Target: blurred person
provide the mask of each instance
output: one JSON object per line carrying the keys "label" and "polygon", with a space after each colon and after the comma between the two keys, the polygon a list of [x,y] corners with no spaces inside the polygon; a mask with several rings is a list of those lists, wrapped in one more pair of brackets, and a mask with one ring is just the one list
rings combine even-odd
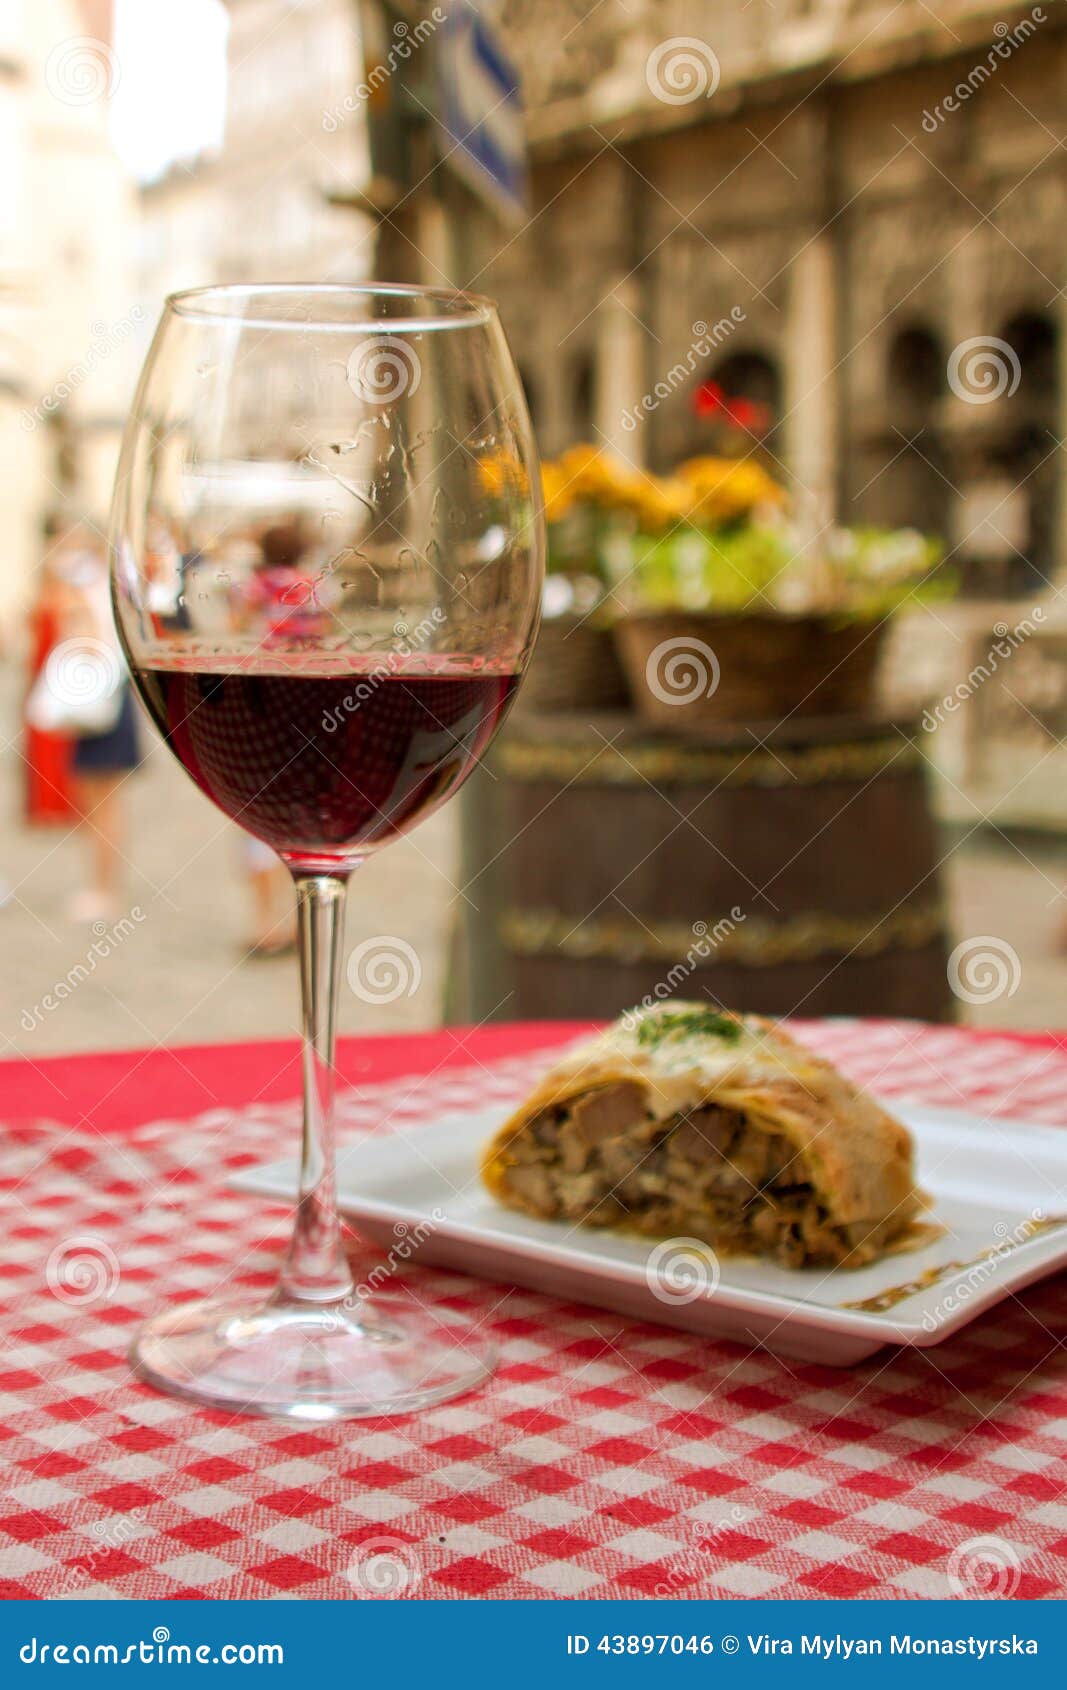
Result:
{"label": "blurred person", "polygon": [[296,519],[269,526],[260,538],[260,555],[243,590],[243,626],[256,635],[262,644],[269,645],[318,633],[322,615],[316,600],[314,584],[300,566],[307,547]]}
{"label": "blurred person", "polygon": [[106,558],[100,545],[87,543],[79,550],[69,575],[72,597],[64,631],[67,638],[82,639],[98,650],[101,662],[116,677],[110,723],[100,732],[80,732],[73,747],[72,765],[81,831],[88,848],[89,883],[72,899],[67,912],[72,920],[83,922],[114,919],[121,911],[126,825],[126,802],[123,788],[127,777],[140,763],[139,738],[130,682],[112,616]]}
{"label": "blurred person", "polygon": [[252,931],[244,949],[250,958],[263,959],[289,954],[297,944],[296,920],[291,877],[271,847],[252,835],[244,834],[241,840],[242,864],[252,903]]}
{"label": "blurred person", "polygon": [[64,566],[69,564],[74,532],[55,517],[49,517],[43,526],[47,550],[41,562],[37,590],[27,618],[30,647],[28,685],[23,706],[24,818],[31,825],[59,825],[72,822],[78,816],[71,767],[74,740],[70,732],[35,725],[26,706],[52,652],[62,639],[61,629],[70,604],[70,590],[64,578]]}

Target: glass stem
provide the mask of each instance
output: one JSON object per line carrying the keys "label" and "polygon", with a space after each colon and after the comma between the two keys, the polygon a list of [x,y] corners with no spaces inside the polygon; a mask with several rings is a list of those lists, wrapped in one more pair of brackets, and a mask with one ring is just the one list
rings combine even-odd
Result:
{"label": "glass stem", "polygon": [[334,1143],[335,1027],[347,880],[333,875],[294,875],[297,893],[302,1005],[303,1132],[299,1199],[292,1238],[279,1289],[282,1299],[322,1304],[341,1300],[353,1293],[354,1283],[342,1246],[337,1210]]}

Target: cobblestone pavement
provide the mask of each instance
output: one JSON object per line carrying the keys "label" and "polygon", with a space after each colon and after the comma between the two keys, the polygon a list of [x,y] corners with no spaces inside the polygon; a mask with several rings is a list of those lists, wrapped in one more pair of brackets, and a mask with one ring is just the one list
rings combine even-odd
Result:
{"label": "cobblestone pavement", "polygon": [[[25,829],[20,820],[22,767],[14,745],[3,755],[0,824],[0,875],[12,891],[0,914],[4,966],[0,983],[0,1050],[7,1055],[288,1036],[297,1032],[297,971],[293,956],[258,962],[243,955],[250,907],[241,881],[237,830],[204,800],[147,729],[148,760],[129,784],[131,816],[126,921],[100,933],[67,920],[64,904],[80,882],[81,842],[65,830]],[[1067,1022],[1067,957],[1058,950],[1059,933],[1067,928],[1067,842],[1030,837],[1016,841],[985,832],[954,846],[945,862],[956,938],[993,938],[1007,963],[991,987],[976,976],[971,982],[982,1001],[961,1006],[963,1018],[985,1025],[1062,1026]],[[363,944],[364,997],[343,985],[339,1024],[344,1032],[430,1027],[441,1019],[447,939],[454,901],[455,813],[446,809],[407,839],[393,845],[359,871],[351,885],[346,956]],[[389,938],[392,961],[373,940]]]}
{"label": "cobblestone pavement", "polygon": [[[65,829],[28,829],[20,823],[22,763],[13,747],[4,754],[0,825],[0,876],[12,892],[0,915],[4,963],[0,988],[0,1053],[7,1055],[291,1036],[298,1031],[298,969],[293,953],[262,961],[245,955],[252,910],[242,876],[239,832],[197,790],[147,727],[147,760],[127,784],[130,818],[125,916],[117,925],[76,925],[64,914],[67,901],[81,883],[82,841]],[[365,943],[352,969],[367,997],[342,982],[339,1024],[342,1033],[432,1026],[438,1019],[452,898],[454,822],[443,812],[363,866],[350,885],[345,957]]]}

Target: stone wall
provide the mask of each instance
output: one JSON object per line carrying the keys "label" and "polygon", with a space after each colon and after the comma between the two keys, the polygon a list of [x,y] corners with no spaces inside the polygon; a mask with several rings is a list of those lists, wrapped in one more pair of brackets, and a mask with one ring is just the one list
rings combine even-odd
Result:
{"label": "stone wall", "polygon": [[[1067,428],[1061,379],[1067,165],[1060,94],[1067,74],[1067,20],[1053,3],[999,22],[998,9],[982,5],[886,6],[855,0],[764,6],[542,0],[535,6],[505,4],[504,20],[527,81],[533,161],[533,220],[516,236],[470,207],[459,278],[500,297],[534,405],[543,446],[550,453],[588,432],[638,460],[661,466],[706,443],[691,408],[692,390],[711,374],[762,369],[780,397],[769,449],[802,498],[854,520],[913,522],[945,531],[973,574],[997,590],[1022,587],[1065,562],[1057,441]],[[681,100],[656,97],[665,44],[685,35],[691,75],[708,68],[715,88]],[[728,323],[713,346],[697,331]],[[1005,391],[991,404],[981,383],[989,379]],[[1023,487],[1000,507],[996,488]]]}

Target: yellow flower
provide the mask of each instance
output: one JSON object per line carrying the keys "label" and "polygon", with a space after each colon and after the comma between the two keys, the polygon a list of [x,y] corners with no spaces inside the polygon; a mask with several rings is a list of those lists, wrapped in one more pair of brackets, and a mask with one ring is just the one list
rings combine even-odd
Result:
{"label": "yellow flower", "polygon": [[485,490],[493,496],[525,496],[529,488],[529,481],[525,467],[517,456],[505,450],[483,455],[477,462],[478,476]]}
{"label": "yellow flower", "polygon": [[571,496],[577,500],[586,500],[611,506],[619,506],[624,500],[632,472],[609,452],[587,443],[582,443],[566,450],[559,460],[559,467],[565,478]]}
{"label": "yellow flower", "polygon": [[573,490],[568,484],[568,480],[560,465],[552,462],[544,462],[542,466],[542,485],[546,522],[551,523],[558,522],[568,515],[574,504]]}
{"label": "yellow flower", "polygon": [[648,532],[657,532],[674,525],[686,517],[691,501],[691,496],[684,483],[676,477],[660,477],[646,474],[635,477],[631,497],[628,503],[641,529]]}
{"label": "yellow flower", "polygon": [[576,506],[592,506],[629,515],[643,532],[660,532],[686,520],[703,527],[718,527],[745,517],[759,506],[784,503],[785,492],[756,461],[705,456],[688,460],[669,477],[633,468],[606,449],[582,442],[566,450],[557,461],[544,463],[542,471],[547,521],[559,521]]}
{"label": "yellow flower", "polygon": [[689,490],[691,501],[688,514],[692,520],[712,525],[728,522],[748,514],[757,506],[784,503],[785,492],[756,461],[703,456],[691,459],[679,466],[677,475]]}

